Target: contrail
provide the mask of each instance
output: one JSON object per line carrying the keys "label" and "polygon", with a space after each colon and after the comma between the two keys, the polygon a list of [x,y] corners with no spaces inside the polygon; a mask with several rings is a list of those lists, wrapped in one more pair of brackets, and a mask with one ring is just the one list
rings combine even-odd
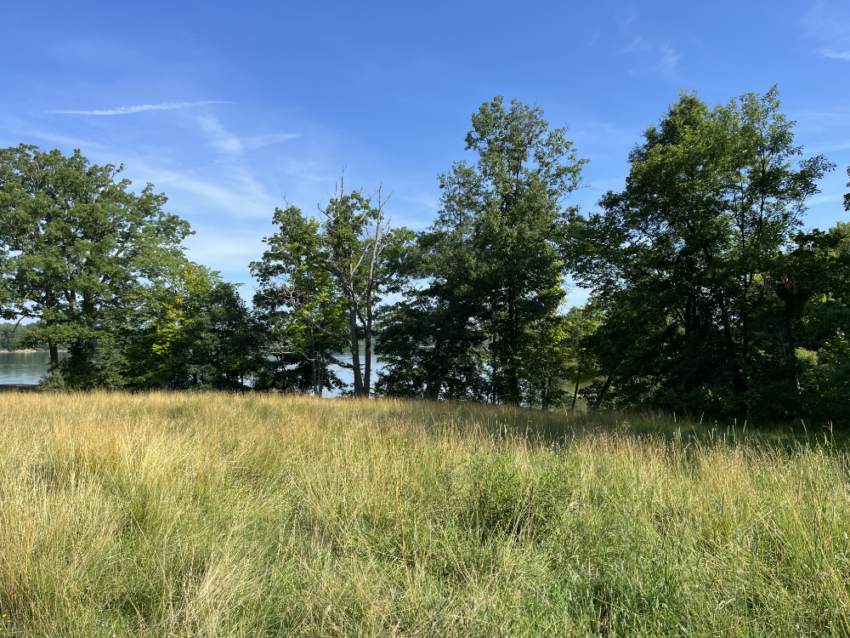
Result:
{"label": "contrail", "polygon": [[87,111],[73,110],[66,110],[48,111],[48,113],[59,114],[94,115],[119,115],[132,114],[144,111],[157,110],[173,110],[215,104],[227,104],[232,102],[220,101],[201,101],[197,102],[176,102],[157,104],[149,104],[133,106],[127,106],[106,110],[91,110]]}

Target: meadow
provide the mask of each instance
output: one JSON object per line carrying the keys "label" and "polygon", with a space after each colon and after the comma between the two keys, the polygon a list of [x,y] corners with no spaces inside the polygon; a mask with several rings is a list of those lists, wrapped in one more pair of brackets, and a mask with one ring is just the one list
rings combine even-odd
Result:
{"label": "meadow", "polygon": [[5,393],[0,408],[0,635],[49,637],[218,636],[850,636],[850,509],[847,444],[830,430],[798,424],[765,432],[684,422],[672,415],[605,413],[571,415],[492,406],[383,400],[324,400],[274,395],[127,393],[66,394]]}

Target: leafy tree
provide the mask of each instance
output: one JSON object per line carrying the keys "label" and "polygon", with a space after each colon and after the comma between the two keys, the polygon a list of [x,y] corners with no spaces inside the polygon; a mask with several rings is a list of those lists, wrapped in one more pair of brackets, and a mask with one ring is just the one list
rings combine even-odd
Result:
{"label": "leafy tree", "polygon": [[205,386],[217,389],[242,389],[246,387],[246,378],[254,376],[260,332],[255,320],[237,291],[237,285],[223,282],[218,273],[184,259],[177,259],[160,276],[139,291],[143,299],[135,316],[138,324],[127,328],[128,383],[134,387],[145,388],[155,387],[184,389]]}
{"label": "leafy tree", "polygon": [[850,423],[850,311],[850,224],[840,222],[826,233],[817,230],[797,235],[795,248],[787,255],[777,289],[781,303],[776,314],[784,320],[785,342],[789,350],[794,349],[794,381],[798,392],[791,394],[801,405],[799,412],[810,418],[817,417],[824,421]]}
{"label": "leafy tree", "polygon": [[[288,321],[286,347],[310,361],[313,392],[320,393],[320,378],[331,380],[326,371],[327,364],[331,363],[352,369],[354,376],[354,396],[369,396],[371,392],[371,371],[373,328],[376,308],[386,287],[396,274],[391,270],[389,256],[407,241],[409,233],[403,229],[390,230],[391,216],[384,211],[388,198],[383,198],[381,189],[368,197],[359,189],[346,194],[343,181],[325,208],[319,208],[321,220],[307,219],[295,206],[275,210],[274,223],[280,228],[276,234],[264,240],[269,247],[261,260],[250,265],[260,284],[257,303],[269,313],[279,312],[279,319]],[[337,346],[346,346],[351,353],[352,363],[348,364],[330,356]],[[361,368],[360,338],[365,345],[364,364]]]}
{"label": "leafy tree", "polygon": [[[466,281],[461,272],[466,260],[456,246],[446,245],[445,251],[429,248],[424,252],[413,248],[398,269],[405,281],[392,290],[403,295],[403,299],[385,309],[381,315],[377,349],[384,367],[377,384],[378,393],[392,396],[421,397],[429,399],[484,400],[487,395],[482,354],[485,335],[477,328],[474,319],[477,310],[473,298],[466,294]],[[441,275],[422,287],[417,284],[433,275],[437,268],[443,268]],[[431,237],[419,235],[419,244],[425,243]],[[454,262],[455,270],[449,270]]]}
{"label": "leafy tree", "polygon": [[180,243],[190,232],[188,223],[162,211],[166,197],[155,194],[150,183],[138,195],[129,190],[130,181],[118,178],[124,166],[94,166],[77,151],[67,158],[58,151],[43,152],[34,146],[23,145],[0,150],[0,293],[3,315],[8,318],[35,318],[41,320],[27,336],[28,343],[48,343],[53,367],[58,366],[58,343],[69,344],[69,357],[65,369],[71,387],[122,386],[127,366],[119,336],[141,278],[155,277],[161,263],[181,253]]}
{"label": "leafy tree", "polygon": [[252,376],[256,360],[254,356],[258,335],[251,313],[237,291],[237,285],[218,280],[206,291],[201,311],[194,313],[182,329],[185,336],[183,344],[184,364],[179,370],[178,383],[190,387],[206,385],[219,389],[246,390],[246,377]]}
{"label": "leafy tree", "polygon": [[264,352],[266,356],[258,378],[258,388],[295,389],[301,392],[311,391],[321,397],[324,389],[342,389],[342,383],[329,367],[334,364],[343,365],[336,357],[344,345],[338,336],[345,333],[347,303],[335,286],[332,275],[312,260],[312,256],[318,253],[320,246],[318,221],[305,219],[299,209],[289,206],[284,211],[276,210],[274,221],[282,230],[264,241],[269,245],[261,261],[252,263],[252,273],[260,284],[253,300],[265,330]]}
{"label": "leafy tree", "polygon": [[589,385],[596,380],[600,373],[598,361],[593,349],[589,344],[589,340],[597,331],[601,322],[601,317],[598,308],[592,303],[582,307],[572,307],[565,317],[566,341],[569,345],[569,363],[565,372],[573,387],[570,409],[575,410],[579,390],[582,385]]}
{"label": "leafy tree", "polygon": [[[585,160],[578,160],[564,128],[550,130],[541,110],[514,100],[508,107],[499,96],[472,115],[472,129],[466,137],[466,149],[478,156],[474,165],[456,161],[450,172],[439,176],[442,207],[432,228],[417,237],[420,256],[418,275],[404,293],[406,298],[389,317],[382,351],[392,359],[386,381],[404,379],[403,358],[415,348],[422,351],[417,361],[420,380],[409,378],[410,392],[425,385],[425,396],[447,395],[446,388],[460,371],[456,363],[460,360],[469,388],[482,387],[493,402],[530,403],[540,394],[523,364],[537,349],[541,332],[548,330],[564,298],[563,271],[559,249],[565,234],[568,216],[563,199],[580,184],[580,173]],[[485,374],[487,379],[467,379],[470,374]],[[423,287],[420,277],[428,278]]]}
{"label": "leafy tree", "polygon": [[832,166],[821,156],[800,160],[802,148],[794,144],[793,125],[781,113],[776,88],[761,96],[749,93],[727,104],[710,108],[691,94],[682,93],[657,126],[650,126],[630,155],[631,168],[624,192],[606,194],[600,202],[602,213],[573,217],[568,260],[580,284],[596,290],[613,330],[599,329],[598,336],[608,335],[623,348],[600,348],[599,357],[615,382],[617,405],[644,405],[733,416],[764,415],[776,395],[775,388],[768,393],[767,371],[793,367],[793,354],[783,349],[769,318],[776,299],[777,265],[801,224],[807,200],[818,191],[816,183]]}
{"label": "leafy tree", "polygon": [[530,347],[522,363],[522,377],[525,382],[525,402],[529,405],[537,406],[544,410],[565,405],[569,396],[566,386],[569,381],[570,355],[575,342],[571,340],[569,319],[563,316],[553,314],[536,323],[532,331]]}

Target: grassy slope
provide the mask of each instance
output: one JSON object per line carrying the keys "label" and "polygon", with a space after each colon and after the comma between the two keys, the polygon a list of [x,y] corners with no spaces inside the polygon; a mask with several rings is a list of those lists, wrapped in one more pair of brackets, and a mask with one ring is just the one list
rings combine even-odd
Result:
{"label": "grassy slope", "polygon": [[647,417],[568,417],[514,409],[391,401],[365,402],[229,395],[5,394],[0,409],[0,601],[6,636],[245,636],[802,635],[849,635],[850,626],[848,527],[850,523],[846,455],[821,433],[805,444],[781,442],[677,426]]}

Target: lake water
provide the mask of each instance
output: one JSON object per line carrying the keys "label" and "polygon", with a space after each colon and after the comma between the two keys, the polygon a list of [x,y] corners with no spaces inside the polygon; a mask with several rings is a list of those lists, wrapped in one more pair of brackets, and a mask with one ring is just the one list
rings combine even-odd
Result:
{"label": "lake water", "polygon": [[[45,351],[29,353],[17,352],[0,353],[0,385],[25,384],[35,385],[46,373],[49,363],[49,353]],[[334,367],[334,370],[342,380],[353,385],[353,372],[348,369]],[[378,371],[382,369],[382,365],[373,358],[372,382],[376,381]],[[351,355],[337,355],[341,361],[351,362]],[[60,352],[60,357],[64,358],[68,354]],[[361,366],[364,364],[361,355]]]}
{"label": "lake water", "polygon": [[[332,371],[344,382],[349,384],[349,389],[353,389],[354,374],[353,370],[336,366],[329,366]],[[377,380],[379,371],[383,371],[383,364],[373,355],[372,359],[371,382],[373,387]],[[344,353],[335,355],[338,360],[348,363],[351,363],[353,359],[350,353]],[[361,366],[361,374],[364,374],[364,357],[361,350],[360,364]],[[324,390],[323,396],[337,396],[336,392]]]}
{"label": "lake water", "polygon": [[[49,351],[28,353],[16,352],[0,353],[0,384],[37,384],[41,377],[45,376],[49,363]],[[64,356],[65,352],[59,355]]]}

